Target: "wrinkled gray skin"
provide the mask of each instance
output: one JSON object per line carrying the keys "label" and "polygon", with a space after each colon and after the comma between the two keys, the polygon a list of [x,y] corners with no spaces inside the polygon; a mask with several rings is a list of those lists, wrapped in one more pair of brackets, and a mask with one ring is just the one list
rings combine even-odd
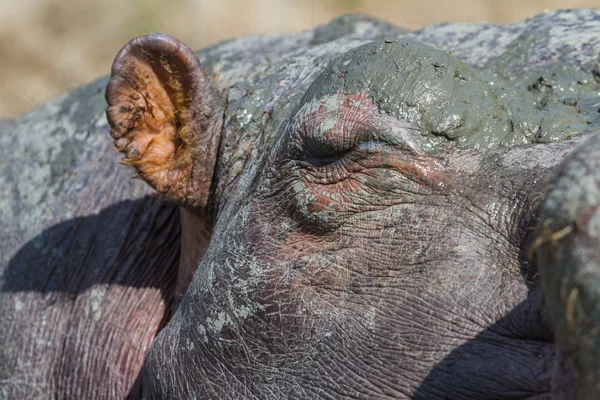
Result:
{"label": "wrinkled gray skin", "polygon": [[[138,375],[145,355],[142,386],[146,398],[293,398],[544,399],[599,398],[600,373],[600,258],[598,254],[600,167],[598,55],[600,51],[600,12],[581,10],[546,14],[514,25],[444,24],[409,33],[366,17],[347,17],[299,35],[243,38],[200,51],[197,56],[227,99],[212,196],[210,244],[178,309],[169,322],[179,252],[179,221],[176,207],[151,196],[152,191],[117,162],[104,118],[104,79],[43,105],[1,131],[0,215],[1,321],[0,398],[75,398],[139,396]],[[344,123],[344,100],[360,102],[359,110],[371,110],[369,123],[357,130]]]}

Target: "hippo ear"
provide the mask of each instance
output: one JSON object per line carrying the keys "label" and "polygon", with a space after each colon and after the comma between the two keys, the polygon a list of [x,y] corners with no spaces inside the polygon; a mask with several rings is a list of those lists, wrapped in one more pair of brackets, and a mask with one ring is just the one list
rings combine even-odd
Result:
{"label": "hippo ear", "polygon": [[125,155],[123,162],[134,166],[140,176],[159,192],[185,207],[202,211],[206,209],[216,161],[223,119],[224,101],[207,76],[198,59],[190,49],[175,38],[162,34],[152,34],[131,40],[118,54],[113,64],[110,80],[106,89],[107,115],[115,147]]}

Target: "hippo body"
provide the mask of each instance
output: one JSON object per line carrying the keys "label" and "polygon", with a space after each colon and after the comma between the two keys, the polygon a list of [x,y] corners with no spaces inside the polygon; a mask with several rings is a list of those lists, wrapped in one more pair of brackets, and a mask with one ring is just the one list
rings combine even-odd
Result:
{"label": "hippo body", "polygon": [[[429,399],[598,398],[600,359],[595,330],[600,326],[597,230],[600,83],[597,75],[600,50],[600,12],[589,10],[551,12],[513,25],[441,24],[412,33],[366,16],[347,16],[299,35],[240,38],[193,54],[177,40],[159,34],[131,41],[117,56],[110,80],[102,79],[37,108],[1,130],[0,258],[0,339],[4,343],[0,365],[0,396],[11,398],[303,398],[406,398]],[[113,144],[144,181],[132,179],[132,169],[121,166]]]}

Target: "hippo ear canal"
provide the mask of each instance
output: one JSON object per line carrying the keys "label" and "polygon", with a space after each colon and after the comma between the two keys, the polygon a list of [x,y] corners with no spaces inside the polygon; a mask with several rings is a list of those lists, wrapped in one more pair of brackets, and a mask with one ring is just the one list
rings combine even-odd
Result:
{"label": "hippo ear canal", "polygon": [[143,179],[159,192],[183,206],[201,210],[206,208],[215,167],[223,118],[224,100],[215,88],[194,53],[179,40],[163,34],[151,34],[131,40],[118,54],[112,66],[111,77],[106,89],[107,115],[115,147],[125,155],[123,163],[132,165]]}

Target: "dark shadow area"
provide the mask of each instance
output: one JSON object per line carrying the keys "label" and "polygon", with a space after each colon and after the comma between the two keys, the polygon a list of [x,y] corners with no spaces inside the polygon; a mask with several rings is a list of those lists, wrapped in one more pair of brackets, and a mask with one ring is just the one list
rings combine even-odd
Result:
{"label": "dark shadow area", "polygon": [[[438,362],[420,384],[412,399],[513,399],[546,398],[550,393],[552,384],[551,380],[555,358],[555,350],[554,335],[549,325],[544,309],[544,303],[536,259],[528,259],[526,253],[532,241],[530,225],[537,222],[537,209],[518,230],[525,233],[521,239],[523,244],[519,255],[520,273],[529,290],[526,298],[501,319],[450,352],[445,358]],[[451,331],[442,335],[452,335]]]}
{"label": "dark shadow area", "polygon": [[142,288],[146,287],[159,288],[165,301],[170,301],[173,295],[179,256],[180,238],[180,223],[178,207],[160,200],[153,196],[147,196],[141,199],[123,201],[102,210],[99,214],[76,218],[51,226],[23,246],[11,260],[4,273],[3,292],[32,291],[43,293],[60,292],[74,296],[97,284],[118,285]]}
{"label": "dark shadow area", "polygon": [[[513,244],[519,248],[518,258],[519,272],[528,290],[527,298],[500,319],[463,344],[457,347],[433,367],[429,374],[425,377],[414,394],[412,399],[512,399],[545,398],[550,395],[555,354],[554,336],[546,315],[537,262],[534,255],[529,254],[535,235],[534,227],[538,225],[539,203],[540,196],[531,196],[525,207],[528,212],[521,214]],[[452,335],[452,332],[439,333],[444,336]]]}
{"label": "dark shadow area", "polygon": [[437,363],[421,383],[412,398],[419,399],[519,399],[536,398],[545,394],[549,395],[551,388],[551,377],[555,354],[553,340],[550,333],[545,334],[541,331],[538,337],[512,336],[507,333],[507,327],[523,321],[523,311],[529,308],[529,300],[525,300],[503,318],[463,344],[453,350],[443,359]]}
{"label": "dark shadow area", "polygon": [[[72,370],[120,380],[127,371],[117,372],[124,366],[112,361],[119,355],[119,346],[130,343],[127,338],[134,334],[144,337],[144,329],[157,329],[155,325],[144,325],[146,316],[159,304],[140,303],[141,293],[107,300],[102,303],[114,314],[100,320],[76,306],[80,297],[92,301],[95,294],[86,290],[99,285],[158,289],[168,311],[157,328],[164,326],[170,315],[170,306],[173,300],[179,259],[181,231],[178,207],[160,200],[152,195],[135,200],[126,200],[107,207],[98,214],[68,220],[49,227],[24,245],[9,262],[4,271],[2,293],[33,292],[49,295],[39,297],[23,306],[28,314],[20,315],[9,308],[1,310],[0,314],[12,319],[14,325],[32,330],[21,331],[24,345],[33,337],[44,337],[46,329],[37,321],[28,321],[27,318],[39,318],[41,309],[53,305],[53,317],[60,327],[47,336],[59,335],[48,354],[58,358],[53,369],[55,376],[49,379],[55,387],[53,394],[59,398],[61,393],[72,393],[71,384],[83,385],[89,375],[71,383]],[[98,358],[91,364],[80,357],[87,354],[86,346],[93,346],[97,338],[112,338],[113,348],[92,355]],[[128,390],[127,399],[136,399],[141,397],[140,372]],[[109,380],[99,384],[105,392],[117,383]],[[16,365],[3,366],[9,375],[18,374]],[[59,325],[65,320],[73,317],[73,323]],[[19,391],[20,387],[16,382],[11,390]],[[88,332],[91,336],[78,337],[82,332]],[[119,332],[129,328],[138,332]],[[115,310],[123,310],[123,314],[114,313]],[[9,357],[11,364],[16,360]],[[123,291],[114,291],[118,295]],[[61,358],[63,354],[70,357]]]}

